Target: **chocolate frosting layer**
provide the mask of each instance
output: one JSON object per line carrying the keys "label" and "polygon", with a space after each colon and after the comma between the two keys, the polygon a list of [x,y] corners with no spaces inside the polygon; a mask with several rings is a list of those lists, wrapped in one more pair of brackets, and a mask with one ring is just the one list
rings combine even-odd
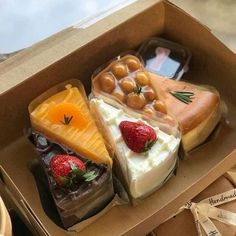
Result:
{"label": "chocolate frosting layer", "polygon": [[[30,141],[33,143],[36,149],[39,154],[39,161],[44,170],[45,174],[46,174],[50,190],[62,222],[63,226],[66,228],[70,227],[76,223],[86,219],[91,216],[94,215],[100,211],[110,202],[114,195],[114,192],[112,178],[112,173],[110,168],[103,164],[97,164],[90,161],[69,150],[61,145],[52,142],[48,139],[42,135],[32,131],[29,136]],[[94,171],[98,175],[94,180],[87,182],[82,179],[75,185],[69,188],[63,188],[57,185],[53,177],[50,167],[50,161],[52,157],[57,154],[64,154],[78,157],[79,159],[83,161],[88,171]]]}

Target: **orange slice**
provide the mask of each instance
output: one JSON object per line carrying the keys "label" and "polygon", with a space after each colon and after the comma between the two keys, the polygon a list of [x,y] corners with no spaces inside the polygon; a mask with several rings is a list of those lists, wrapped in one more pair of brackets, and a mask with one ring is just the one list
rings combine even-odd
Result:
{"label": "orange slice", "polygon": [[78,107],[71,103],[62,103],[55,106],[51,109],[49,110],[47,118],[53,123],[57,124],[61,124],[71,126],[76,127],[81,130],[85,128],[87,128],[86,127],[88,123],[85,118],[84,116]]}

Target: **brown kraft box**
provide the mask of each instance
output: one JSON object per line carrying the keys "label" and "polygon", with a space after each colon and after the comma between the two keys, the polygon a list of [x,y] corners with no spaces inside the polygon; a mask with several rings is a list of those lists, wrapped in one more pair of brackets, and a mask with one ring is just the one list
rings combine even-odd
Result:
{"label": "brown kraft box", "polygon": [[189,72],[184,75],[183,79],[194,83],[211,85],[217,88],[228,107],[227,122],[222,122],[209,141],[190,154],[187,160],[180,161],[180,165],[177,175],[173,177],[160,189],[136,206],[126,205],[114,207],[92,224],[91,224],[78,234],[82,235],[109,235],[143,235],[151,231],[174,213],[184,204],[198,194],[220,176],[236,164],[236,99],[235,95],[236,89],[235,77],[236,73],[236,55],[231,51],[211,33],[209,29],[175,6],[167,1],[147,0],[138,1],[86,28],[71,27],[21,52],[4,62],[0,63],[0,120],[0,155],[1,177],[6,187],[16,199],[22,210],[22,215],[25,215],[40,235],[79,235],[75,232],[69,232],[59,227],[50,220],[43,210],[35,181],[27,165],[36,155],[31,145],[24,135],[23,129],[30,124],[27,109],[29,103],[36,97],[54,85],[66,80],[74,78],[80,78],[89,94],[91,84],[90,78],[95,69],[121,53],[131,49],[136,49],[145,40],[153,36],[160,36],[181,44],[189,48],[193,55]]}
{"label": "brown kraft box", "polygon": [[[197,232],[193,216],[190,210],[185,210],[174,217],[162,224],[153,231],[154,234],[160,236],[168,235],[172,236],[180,236],[184,235],[193,236],[197,235]],[[193,202],[197,203],[202,200],[227,191],[236,187],[233,184],[223,176],[222,176],[209,186],[192,200]],[[227,225],[213,219],[212,221],[215,225],[221,234],[225,236],[234,236],[236,233],[236,226]],[[233,202],[226,203],[222,205],[217,207],[232,212],[236,213],[236,201],[231,201]],[[204,232],[203,228],[201,232]],[[204,236],[207,234],[203,233]]]}

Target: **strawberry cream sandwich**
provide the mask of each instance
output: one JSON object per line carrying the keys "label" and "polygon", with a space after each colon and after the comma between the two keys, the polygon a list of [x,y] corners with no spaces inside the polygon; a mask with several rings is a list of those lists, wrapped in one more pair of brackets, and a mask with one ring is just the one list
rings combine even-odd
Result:
{"label": "strawberry cream sandwich", "polygon": [[114,151],[129,192],[133,199],[145,197],[163,184],[172,174],[177,162],[177,153],[180,142],[180,138],[178,132],[174,134],[166,128],[162,130],[156,122],[148,119],[139,113],[137,113],[115,102],[111,104],[106,102],[101,98],[95,98],[90,99],[91,110],[92,109],[98,119],[106,137]]}

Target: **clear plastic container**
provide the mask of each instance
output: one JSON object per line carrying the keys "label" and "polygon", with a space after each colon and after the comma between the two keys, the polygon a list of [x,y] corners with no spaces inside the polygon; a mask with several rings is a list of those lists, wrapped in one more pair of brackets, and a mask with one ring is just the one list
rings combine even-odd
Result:
{"label": "clear plastic container", "polygon": [[164,103],[159,100],[152,86],[150,76],[143,66],[143,64],[138,57],[130,54],[125,53],[112,60],[107,64],[98,68],[92,76],[92,94],[96,96],[103,96],[107,99],[115,100],[117,102],[147,116],[152,117],[155,119],[159,118],[164,119],[174,122],[172,118],[166,115],[167,111]]}
{"label": "clear plastic container", "polygon": [[145,67],[145,69],[149,71],[157,74],[161,76],[177,80],[180,80],[182,76],[188,69],[188,65],[190,61],[191,57],[191,52],[185,47],[176,43],[160,38],[151,38],[142,44],[142,45],[138,51],[138,54],[142,57]]}

